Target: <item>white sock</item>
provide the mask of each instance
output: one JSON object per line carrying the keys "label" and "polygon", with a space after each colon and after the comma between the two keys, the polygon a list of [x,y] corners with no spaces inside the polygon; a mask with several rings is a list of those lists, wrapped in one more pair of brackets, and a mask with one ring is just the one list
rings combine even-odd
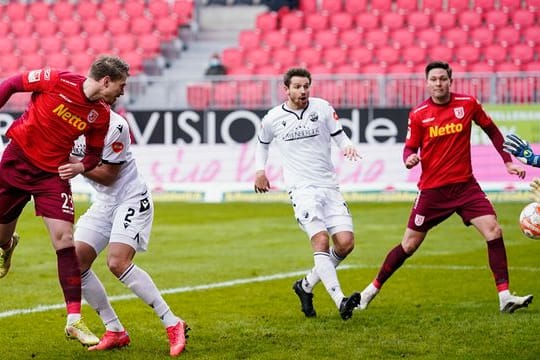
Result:
{"label": "white sock", "polygon": [[82,274],[81,278],[82,294],[84,298],[88,303],[97,313],[100,317],[107,330],[117,332],[125,330],[109,301],[103,285],[95,273],[90,269]]}
{"label": "white sock", "polygon": [[[311,293],[316,284],[320,281],[320,277],[315,270],[313,267],[303,280],[301,285],[306,292]],[[329,257],[334,267],[337,268],[341,262],[346,258],[338,256],[333,248],[330,248]]]}
{"label": "white sock", "polygon": [[503,290],[498,293],[499,297],[499,298],[501,302],[505,300],[509,297],[511,296],[511,294],[509,290]]}
{"label": "white sock", "polygon": [[160,293],[150,276],[143,270],[132,264],[119,278],[121,282],[125,284],[135,294],[142,300],[151,307],[158,316],[165,327],[176,325],[180,319],[174,315]]}
{"label": "white sock", "polygon": [[315,270],[320,278],[327,291],[338,308],[338,310],[344,295],[342,291],[340,285],[334,265],[330,259],[330,255],[325,252],[315,252],[314,255]]}
{"label": "white sock", "polygon": [[72,313],[67,315],[66,325],[70,325],[77,321],[81,319],[81,314]]}

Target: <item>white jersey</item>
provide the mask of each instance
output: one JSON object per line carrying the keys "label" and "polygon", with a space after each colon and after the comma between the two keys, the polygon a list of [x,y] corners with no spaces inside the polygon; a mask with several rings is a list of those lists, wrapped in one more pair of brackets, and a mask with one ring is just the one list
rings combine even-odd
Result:
{"label": "white jersey", "polygon": [[[102,156],[102,162],[106,164],[118,164],[122,166],[115,182],[109,186],[103,185],[89,179],[85,178],[89,183],[97,192],[96,199],[100,201],[119,203],[123,201],[147,192],[147,186],[142,176],[139,172],[131,152],[130,147],[131,142],[129,128],[127,121],[121,116],[112,110],[109,128],[105,141]],[[84,156],[86,146],[84,137],[82,135],[75,143],[72,154],[80,157]]]}
{"label": "white jersey", "polygon": [[283,169],[284,182],[288,189],[300,188],[307,186],[338,187],[337,176],[331,158],[331,138],[343,132],[341,123],[333,107],[323,99],[310,97],[307,108],[296,111],[287,108],[285,104],[274,107],[264,116],[258,136],[260,144],[270,144],[274,139],[277,144],[281,154]]}

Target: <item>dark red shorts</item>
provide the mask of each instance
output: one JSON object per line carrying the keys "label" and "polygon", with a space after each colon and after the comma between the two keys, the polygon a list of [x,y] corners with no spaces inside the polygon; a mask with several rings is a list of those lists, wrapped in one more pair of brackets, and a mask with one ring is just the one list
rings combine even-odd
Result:
{"label": "dark red shorts", "polygon": [[453,184],[437,188],[421,190],[418,194],[410,214],[408,225],[410,229],[421,232],[426,232],[446,219],[454,213],[457,213],[462,219],[465,225],[469,226],[471,219],[485,215],[496,215],[495,210],[476,180],[472,179],[470,182]]}
{"label": "dark red shorts", "polygon": [[41,216],[68,221],[74,223],[74,209],[71,188],[69,181],[61,179],[58,174],[47,172],[35,166],[28,160],[19,146],[12,141],[5,148],[0,164],[0,223],[4,224],[14,221],[19,215],[32,196],[35,204],[35,212],[37,216]]}

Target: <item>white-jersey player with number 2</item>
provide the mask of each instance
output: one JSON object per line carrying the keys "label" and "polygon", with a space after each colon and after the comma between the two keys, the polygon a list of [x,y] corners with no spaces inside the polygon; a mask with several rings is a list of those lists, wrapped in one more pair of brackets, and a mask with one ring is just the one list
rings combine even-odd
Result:
{"label": "white-jersey player with number 2", "polygon": [[[96,191],[96,196],[90,207],[77,221],[74,235],[77,253],[81,266],[82,292],[84,298],[99,315],[106,328],[105,333],[97,345],[89,347],[90,351],[111,349],[125,346],[130,343],[130,338],[112,307],[101,282],[91,267],[98,254],[108,246],[107,263],[111,272],[139,298],[153,309],[166,329],[169,340],[171,357],[179,355],[185,348],[187,324],[173,313],[165,301],[148,273],[132,262],[137,251],[147,251],[153,219],[154,210],[151,194],[142,176],[139,172],[130,149],[130,134],[127,120],[112,110],[110,124],[103,150],[101,164],[93,170],[83,174]],[[85,150],[84,138],[79,138],[74,146],[73,155],[82,156]]]}

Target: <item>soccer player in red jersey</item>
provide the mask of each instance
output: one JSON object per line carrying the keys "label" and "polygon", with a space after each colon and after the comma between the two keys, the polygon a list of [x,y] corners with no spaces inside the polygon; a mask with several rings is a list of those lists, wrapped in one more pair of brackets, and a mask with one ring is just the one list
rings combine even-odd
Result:
{"label": "soccer player in red jersey", "polygon": [[[43,218],[57,256],[58,277],[65,299],[67,311],[66,337],[77,339],[84,345],[95,345],[100,341],[86,326],[81,318],[81,273],[75,250],[73,236],[74,208],[69,180],[78,174],[91,170],[99,163],[110,120],[110,103],[123,94],[130,68],[121,58],[110,56],[101,56],[92,63],[88,77],[65,71],[53,70],[48,68],[29,71],[9,77],[0,84],[0,107],[5,104],[14,92],[33,92],[25,112],[8,128],[7,136],[11,141],[4,150],[0,164],[0,277],[4,277],[9,270],[12,254],[19,240],[15,230],[18,218],[26,204],[33,198],[36,215]],[[74,141],[83,133],[86,137],[87,149],[85,158],[79,163],[69,163],[70,155]]]}
{"label": "soccer player in red jersey", "polygon": [[511,313],[522,307],[526,307],[533,299],[532,295],[520,297],[512,295],[509,291],[509,281],[506,252],[501,228],[497,220],[495,210],[476,180],[472,172],[470,137],[473,122],[480,127],[489,137],[504,163],[509,174],[524,178],[525,170],[520,166],[513,164],[510,155],[503,151],[503,137],[498,128],[474,97],[450,92],[452,81],[452,71],[448,63],[438,61],[427,64],[425,71],[427,86],[431,96],[409,113],[408,130],[403,156],[404,165],[409,169],[420,164],[422,171],[418,185],[419,191],[410,214],[408,224],[401,242],[388,253],[376,278],[361,293],[360,309],[364,310],[377,294],[382,286],[399,267],[419,248],[426,236],[428,231],[456,212],[461,218],[466,226],[473,225],[486,240],[489,264],[494,277],[499,296],[500,311]]}

